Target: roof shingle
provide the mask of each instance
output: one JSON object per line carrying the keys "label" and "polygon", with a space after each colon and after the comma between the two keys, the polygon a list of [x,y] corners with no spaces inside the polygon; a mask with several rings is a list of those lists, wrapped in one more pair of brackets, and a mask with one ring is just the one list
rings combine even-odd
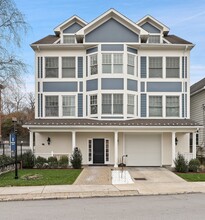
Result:
{"label": "roof shingle", "polygon": [[192,43],[181,38],[177,36],[173,35],[166,35],[168,36],[163,37],[171,43],[174,44],[192,44]]}
{"label": "roof shingle", "polygon": [[54,35],[49,35],[31,44],[52,44],[58,40],[60,38],[58,36]]}
{"label": "roof shingle", "polygon": [[196,83],[191,86],[190,91],[191,95],[199,90],[203,89],[204,87],[205,89],[205,78],[202,79]]}

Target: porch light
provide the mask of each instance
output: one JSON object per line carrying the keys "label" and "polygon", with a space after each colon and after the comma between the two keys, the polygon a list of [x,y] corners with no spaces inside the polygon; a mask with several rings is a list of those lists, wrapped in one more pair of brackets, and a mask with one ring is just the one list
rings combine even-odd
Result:
{"label": "porch light", "polygon": [[179,144],[178,143],[178,140],[176,136],[175,138],[175,145]]}
{"label": "porch light", "polygon": [[48,145],[50,145],[51,141],[51,138],[49,136],[47,140]]}

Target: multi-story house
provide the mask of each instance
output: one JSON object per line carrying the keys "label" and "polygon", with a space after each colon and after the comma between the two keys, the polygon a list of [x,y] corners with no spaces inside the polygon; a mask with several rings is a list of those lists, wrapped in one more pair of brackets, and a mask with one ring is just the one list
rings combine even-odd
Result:
{"label": "multi-story house", "polygon": [[[205,126],[205,78],[204,78],[199,81],[191,86],[190,91],[190,96],[191,94],[190,101],[190,114],[191,119]],[[198,131],[196,135],[196,145],[200,147],[205,147],[205,131],[204,127]],[[191,142],[191,146],[193,142],[192,140],[192,133],[190,138]]]}
{"label": "multi-story house", "polygon": [[[187,159],[196,157],[196,145],[193,146],[193,153],[189,148],[189,134],[192,133],[195,139],[199,124],[190,120],[190,91],[189,87],[190,83],[189,69],[190,57],[190,51],[195,45],[174,35],[169,35],[169,28],[151,16],[146,16],[136,23],[132,21],[115,10],[111,9],[89,23],[75,15],[61,24],[54,29],[55,35],[50,35],[30,45],[35,52],[36,73],[35,77],[36,87],[36,101],[35,120],[26,124],[30,132],[30,145],[37,155],[48,157],[52,155],[71,154],[75,147],[80,148],[83,156],[83,164],[111,164],[116,167],[121,161],[123,155],[127,155],[126,162],[127,166],[156,166],[169,165],[174,166],[174,160],[178,152],[184,154]],[[35,133],[35,146],[33,146],[33,133]]]}

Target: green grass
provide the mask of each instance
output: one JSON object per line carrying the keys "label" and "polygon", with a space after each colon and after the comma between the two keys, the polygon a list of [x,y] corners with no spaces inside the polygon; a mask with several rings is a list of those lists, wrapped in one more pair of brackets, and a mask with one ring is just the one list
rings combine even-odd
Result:
{"label": "green grass", "polygon": [[[0,187],[9,186],[30,186],[51,185],[60,185],[73,184],[76,179],[79,175],[82,170],[80,169],[29,169],[22,169],[24,170],[19,170],[18,173],[19,178],[18,179],[14,179],[14,175],[15,176],[13,171],[8,173],[2,174],[0,177]],[[27,179],[24,177],[29,177],[34,175],[38,177],[35,179]]]}
{"label": "green grass", "polygon": [[185,180],[191,182],[205,181],[205,173],[176,173],[176,174]]}

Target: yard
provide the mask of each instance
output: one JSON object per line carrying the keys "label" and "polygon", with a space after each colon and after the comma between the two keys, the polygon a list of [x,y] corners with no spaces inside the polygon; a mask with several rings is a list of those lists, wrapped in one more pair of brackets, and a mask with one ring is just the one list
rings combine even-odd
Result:
{"label": "yard", "polygon": [[176,174],[185,180],[189,182],[194,182],[205,181],[205,173],[176,173]]}
{"label": "yard", "polygon": [[14,172],[5,173],[0,176],[0,187],[9,186],[30,186],[51,185],[64,185],[73,184],[79,175],[81,173],[82,169],[22,169],[24,170],[19,170],[18,174],[19,178],[18,179],[14,179]]}

